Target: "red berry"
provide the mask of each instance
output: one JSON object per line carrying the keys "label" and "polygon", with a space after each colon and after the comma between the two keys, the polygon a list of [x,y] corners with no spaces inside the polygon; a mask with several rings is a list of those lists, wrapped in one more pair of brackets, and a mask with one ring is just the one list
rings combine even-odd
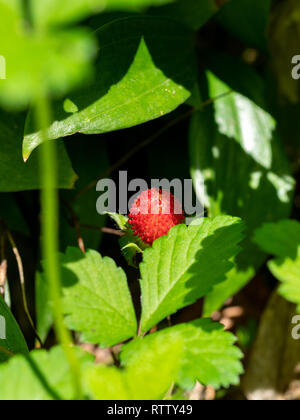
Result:
{"label": "red berry", "polygon": [[155,239],[167,234],[173,226],[183,223],[185,218],[180,202],[175,199],[174,195],[166,191],[153,188],[152,190],[143,191],[135,201],[130,210],[129,218],[129,222],[135,235],[139,236],[147,244],[152,245]]}

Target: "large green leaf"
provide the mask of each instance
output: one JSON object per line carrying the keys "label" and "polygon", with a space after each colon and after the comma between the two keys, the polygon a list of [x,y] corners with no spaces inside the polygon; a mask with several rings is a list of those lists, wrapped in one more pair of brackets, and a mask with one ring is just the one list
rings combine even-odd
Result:
{"label": "large green leaf", "polygon": [[[41,186],[41,180],[39,174],[39,164],[37,154],[34,154],[28,162],[24,163],[21,152],[23,131],[24,127],[24,116],[11,114],[1,111],[0,116],[0,192],[12,192],[39,189]],[[60,142],[58,146],[58,164],[59,172],[58,187],[68,189],[73,187],[76,177],[63,144]]]}
{"label": "large green leaf", "polygon": [[175,19],[191,27],[192,29],[197,30],[201,28],[218,10],[218,6],[214,0],[178,0],[178,1],[162,7],[155,9],[151,9],[151,12],[161,15],[164,15]]}
{"label": "large green leaf", "polygon": [[17,0],[13,3],[0,0],[0,51],[6,62],[6,79],[0,82],[0,103],[7,107],[21,108],[27,106],[30,102],[35,100],[40,92],[42,83],[44,92],[55,95],[61,95],[75,86],[85,78],[91,75],[90,61],[95,52],[95,43],[90,34],[80,29],[57,30],[52,32],[42,31],[36,37],[34,31],[27,30],[19,8],[24,2]]}
{"label": "large green leaf", "polygon": [[107,257],[102,258],[98,252],[90,250],[84,255],[78,248],[68,248],[65,255],[61,255],[62,278],[64,310],[68,327],[81,333],[82,341],[98,344],[105,347],[112,346],[134,336],[137,331],[137,323],[133,305],[127,283],[125,274],[122,269],[117,267],[114,261]]}
{"label": "large green leaf", "polygon": [[231,0],[223,6],[218,15],[218,22],[232,34],[244,42],[248,47],[255,47],[267,52],[267,28],[271,4],[271,0]]}
{"label": "large green leaf", "polygon": [[210,385],[216,388],[239,384],[239,377],[243,372],[243,368],[240,361],[242,357],[242,353],[238,348],[233,345],[236,339],[231,333],[224,331],[224,327],[207,319],[201,319],[185,324],[181,324],[148,336],[144,339],[138,339],[126,345],[123,349],[121,355],[122,362],[126,365],[137,364],[147,350],[176,340],[182,343],[183,350],[180,362],[180,367],[177,374],[176,383],[186,389],[191,389],[197,380],[204,385]]}
{"label": "large green leaf", "polygon": [[144,333],[169,315],[181,308],[193,303],[211,290],[213,286],[225,279],[225,274],[234,266],[228,260],[232,258],[241,250],[237,244],[241,241],[242,237],[243,224],[240,219],[227,216],[213,219],[199,219],[198,224],[193,224],[188,227],[184,225],[179,225],[171,229],[168,235],[160,238],[154,242],[153,247],[145,250],[143,261],[140,266],[141,272],[142,308],[141,328]]}
{"label": "large green leaf", "polygon": [[[189,97],[194,84],[195,66],[193,47],[193,35],[183,27],[169,20],[157,17],[132,17],[111,22],[99,29],[98,34],[100,49],[96,64],[96,70],[97,78],[90,87],[72,96],[65,102],[56,104],[54,121],[48,131],[49,139],[55,139],[79,132],[86,134],[97,134],[134,126],[162,116],[174,110]],[[32,119],[28,120],[23,147],[23,153],[25,157],[29,156],[33,149],[41,143],[41,136],[33,130]]]}
{"label": "large green leaf", "polygon": [[114,367],[100,366],[89,369],[86,374],[86,382],[88,391],[94,399],[101,400],[153,400],[162,399],[175,381],[179,369],[182,352],[182,344],[181,337],[173,336],[169,336],[169,340],[158,340],[146,341],[144,346],[140,347],[138,354],[126,358],[125,369],[118,369]]}
{"label": "large green leaf", "polygon": [[266,252],[275,255],[277,258],[269,262],[268,265],[272,273],[282,284],[279,290],[281,295],[290,301],[298,305],[298,310],[300,310],[300,223],[294,220],[283,220],[277,223],[272,223],[266,224],[255,232],[254,241]]}
{"label": "large green leaf", "polygon": [[28,352],[28,348],[22,333],[15,319],[6,304],[0,296],[0,363],[8,359],[10,354],[16,354],[20,353],[26,355]]}
{"label": "large green leaf", "polygon": [[[49,352],[42,350],[36,350],[25,356],[18,356],[14,357],[8,362],[0,366],[0,401],[11,400],[71,400],[75,398],[69,364],[61,347],[55,347]],[[76,347],[76,353],[80,363],[82,371],[92,364],[93,358],[90,354],[85,353],[80,349]]]}
{"label": "large green leaf", "polygon": [[[248,155],[236,141],[219,133],[215,123],[212,109],[208,109],[193,116],[190,129],[191,171],[198,197],[208,208],[211,216],[223,214],[232,214],[243,219],[248,229],[246,237],[251,238],[254,230],[266,221],[274,221],[288,216],[291,206],[291,199],[294,187],[294,181],[290,174],[290,168],[276,132],[271,142],[271,168],[268,170]],[[263,263],[265,256],[248,238],[243,244],[243,251],[236,260],[236,266],[227,274],[225,282],[216,286],[206,299],[204,313],[208,316],[215,310],[219,309],[226,300],[240,290],[254,275],[257,268]],[[248,89],[248,95],[252,92],[251,100],[257,100],[261,107],[263,100],[262,81],[255,73],[251,75],[250,68],[246,70],[236,62],[235,67],[238,75],[232,82],[235,88],[239,88],[244,95]],[[242,74],[250,74],[248,78],[249,86],[245,88]],[[203,190],[196,187],[199,182],[205,184],[205,194],[203,198]],[[225,67],[224,75],[227,83],[230,75]]]}

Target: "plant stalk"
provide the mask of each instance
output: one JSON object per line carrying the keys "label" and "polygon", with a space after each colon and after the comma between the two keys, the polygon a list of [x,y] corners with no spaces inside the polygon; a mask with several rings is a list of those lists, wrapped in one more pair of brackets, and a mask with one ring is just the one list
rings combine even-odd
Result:
{"label": "plant stalk", "polygon": [[59,216],[57,183],[58,177],[56,142],[48,139],[47,130],[50,125],[51,119],[50,105],[46,93],[42,91],[37,95],[36,104],[36,114],[37,124],[41,132],[43,142],[40,147],[40,168],[42,184],[41,201],[41,216],[42,242],[43,258],[45,261],[45,270],[49,285],[54,323],[55,332],[58,340],[62,346],[69,364],[73,382],[76,399],[82,399],[81,378],[80,365],[75,353],[71,335],[65,325],[61,295],[61,283],[59,259],[58,251],[59,247],[59,240],[58,233],[59,227],[58,220]]}

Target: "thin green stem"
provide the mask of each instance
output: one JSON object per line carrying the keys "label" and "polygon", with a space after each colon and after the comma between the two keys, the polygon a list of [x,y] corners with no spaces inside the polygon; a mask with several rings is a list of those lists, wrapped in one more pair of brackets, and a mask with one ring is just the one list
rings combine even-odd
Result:
{"label": "thin green stem", "polygon": [[43,142],[40,148],[40,159],[42,186],[41,200],[42,212],[42,241],[43,257],[45,261],[45,271],[48,279],[53,313],[55,332],[58,340],[62,346],[69,364],[72,376],[75,394],[77,399],[82,399],[80,365],[75,353],[71,335],[65,325],[61,295],[61,286],[60,269],[58,251],[59,238],[58,237],[58,202],[57,179],[57,161],[56,142],[48,140],[47,133],[47,129],[50,125],[51,119],[50,106],[45,93],[42,91],[37,95],[36,106],[36,113],[37,123],[40,129]]}

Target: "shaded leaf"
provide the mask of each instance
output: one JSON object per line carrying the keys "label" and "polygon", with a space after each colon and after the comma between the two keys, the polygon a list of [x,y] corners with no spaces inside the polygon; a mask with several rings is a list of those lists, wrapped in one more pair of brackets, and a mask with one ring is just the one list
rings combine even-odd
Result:
{"label": "shaded leaf", "polygon": [[[64,252],[67,246],[78,246],[78,232],[76,232],[76,226],[69,209],[67,208],[66,203],[71,207],[82,227],[80,227],[80,233],[86,248],[94,249],[98,249],[102,236],[101,228],[105,225],[106,217],[98,214],[95,203],[98,197],[97,191],[93,188],[83,191],[86,186],[99,177],[99,174],[105,172],[109,166],[109,159],[105,141],[99,142],[97,138],[89,138],[87,142],[82,136],[78,136],[65,142],[66,147],[73,167],[78,176],[78,180],[75,185],[75,189],[71,191],[64,191],[60,194],[63,199],[61,213],[62,215],[60,227],[60,238],[61,250]],[[92,226],[100,230],[84,228],[84,225]]]}
{"label": "shaded leaf", "polygon": [[245,43],[248,47],[255,47],[264,51],[268,51],[267,40],[267,28],[271,6],[271,0],[231,0],[222,7],[217,18],[219,23],[230,33]]}
{"label": "shaded leaf", "polygon": [[[22,136],[24,125],[24,116],[20,115],[9,114],[2,111],[0,114],[0,141],[1,145],[0,150],[0,192],[12,192],[39,189],[41,185],[39,166],[37,154],[34,154],[30,160],[26,163],[23,162],[21,151]],[[63,144],[59,141],[58,148],[58,167],[59,171],[58,184],[58,188],[72,188],[76,179],[76,175],[73,170],[70,161]]]}
{"label": "shaded leaf", "polygon": [[282,284],[279,290],[279,293],[288,300],[298,305],[298,310],[300,310],[300,223],[294,220],[283,220],[277,223],[272,223],[266,224],[255,232],[254,240],[264,251],[278,257],[268,263],[268,266],[272,273]]}
{"label": "shaded leaf", "polygon": [[15,198],[14,194],[10,193],[0,193],[0,220],[4,221],[9,230],[16,231],[28,235],[29,233],[29,229],[27,224]]}
{"label": "shaded leaf", "polygon": [[151,9],[151,12],[161,15],[167,16],[176,19],[181,22],[189,26],[194,30],[198,30],[218,11],[218,7],[214,0],[176,0],[178,1],[165,6],[155,9]]}
{"label": "shaded leaf", "polygon": [[[271,142],[272,165],[269,171],[249,156],[236,141],[220,134],[214,120],[212,109],[207,109],[193,116],[190,129],[190,142],[191,172],[198,198],[209,210],[209,215],[232,214],[243,219],[247,227],[247,233],[246,238],[251,238],[253,231],[265,221],[278,220],[289,215],[291,207],[291,199],[294,188],[294,181],[290,173],[290,169],[276,131]],[[215,286],[213,290],[206,298],[204,310],[205,316],[210,316],[214,311],[219,309],[227,299],[235,294],[249,282],[266,257],[251,240],[247,239],[242,243],[243,251],[235,260],[236,266],[228,273],[224,282]],[[249,68],[242,65],[237,61],[225,60],[217,76],[223,78],[229,86],[239,90],[265,110],[263,83],[259,76]],[[233,78],[229,70],[230,63],[236,67],[238,76]],[[205,191],[204,197],[202,188],[197,189],[198,182],[202,186],[204,181]],[[248,80],[248,87],[244,81]]]}

